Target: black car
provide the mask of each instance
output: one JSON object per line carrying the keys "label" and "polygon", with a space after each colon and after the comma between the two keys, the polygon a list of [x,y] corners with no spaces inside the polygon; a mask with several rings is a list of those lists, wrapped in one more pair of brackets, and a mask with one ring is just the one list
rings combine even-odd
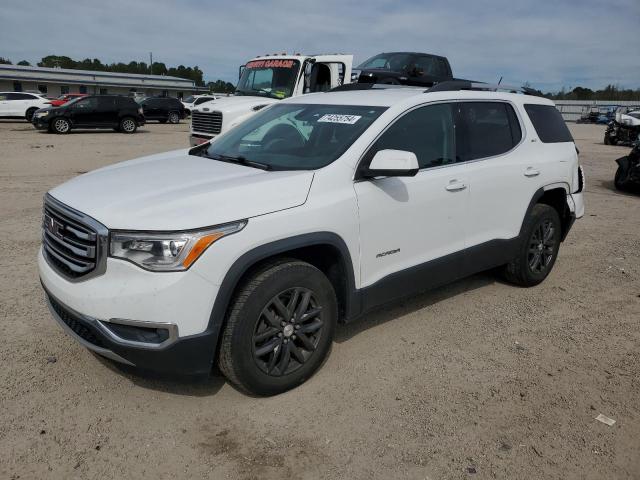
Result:
{"label": "black car", "polygon": [[126,134],[134,133],[138,127],[144,125],[145,119],[142,109],[132,98],[114,95],[91,95],[72,100],[61,106],[37,110],[32,117],[32,123],[38,129],[46,130],[60,134],[67,134],[71,129],[80,128],[111,128]]}
{"label": "black car", "polygon": [[446,57],[426,53],[412,52],[392,52],[388,53],[382,53],[368,59],[353,70],[352,81],[362,83],[397,84],[430,87],[437,83],[453,79],[451,67]]}
{"label": "black car", "polygon": [[180,120],[185,118],[186,114],[183,104],[179,99],[167,97],[148,97],[140,102],[146,120],[157,120],[161,123],[165,123],[167,122],[175,124],[179,123]]}

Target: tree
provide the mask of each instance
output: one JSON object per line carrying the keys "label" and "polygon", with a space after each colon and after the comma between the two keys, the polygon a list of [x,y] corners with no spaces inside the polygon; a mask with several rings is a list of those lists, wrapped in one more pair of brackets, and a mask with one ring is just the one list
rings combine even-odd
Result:
{"label": "tree", "polygon": [[235,87],[232,83],[221,80],[216,80],[215,82],[209,81],[206,85],[211,92],[222,93],[232,93],[235,91]]}
{"label": "tree", "polygon": [[28,61],[24,60],[22,60],[18,62],[17,65],[22,66],[31,66],[31,65]]}
{"label": "tree", "polygon": [[13,63],[8,59],[3,58],[5,57],[0,57],[0,64],[6,64],[10,65]]}

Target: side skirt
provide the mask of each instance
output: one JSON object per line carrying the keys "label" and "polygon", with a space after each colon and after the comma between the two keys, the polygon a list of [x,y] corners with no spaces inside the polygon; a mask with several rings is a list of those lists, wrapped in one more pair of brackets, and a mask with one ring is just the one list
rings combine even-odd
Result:
{"label": "side skirt", "polygon": [[[355,297],[360,297],[362,308],[360,314],[393,301],[414,295],[455,281],[473,274],[506,264],[516,255],[519,241],[519,237],[507,240],[494,240],[436,259],[424,263],[390,275],[369,286],[355,292]],[[359,315],[346,317],[347,322],[356,319]]]}

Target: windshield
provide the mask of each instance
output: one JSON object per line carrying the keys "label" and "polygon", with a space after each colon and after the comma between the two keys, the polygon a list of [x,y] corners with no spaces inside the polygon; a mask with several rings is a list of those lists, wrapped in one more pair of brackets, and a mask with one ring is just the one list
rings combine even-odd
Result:
{"label": "windshield", "polygon": [[300,63],[296,60],[271,59],[273,60],[258,60],[252,61],[246,64],[239,81],[235,93],[239,95],[265,96],[280,99],[290,97],[293,93],[297,78]]}
{"label": "windshield", "polygon": [[387,107],[300,104],[277,104],[268,107],[225,134],[217,138],[205,150],[195,150],[193,154],[199,154],[215,159],[260,164],[267,170],[309,170],[321,168],[331,163],[341,156]]}
{"label": "windshield", "polygon": [[359,69],[384,69],[394,71],[402,71],[407,69],[411,62],[412,55],[404,53],[382,53],[370,58],[357,67]]}
{"label": "windshield", "polygon": [[195,97],[193,96],[189,96],[183,99],[182,98],[182,102],[187,103],[193,103],[195,99]]}
{"label": "windshield", "polygon": [[87,97],[83,96],[78,96],[72,98],[63,105],[66,107],[76,103],[81,100],[85,99]]}

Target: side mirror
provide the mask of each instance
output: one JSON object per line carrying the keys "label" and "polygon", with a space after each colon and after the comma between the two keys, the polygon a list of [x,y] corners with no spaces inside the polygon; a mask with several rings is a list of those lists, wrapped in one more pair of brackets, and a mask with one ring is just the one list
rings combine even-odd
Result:
{"label": "side mirror", "polygon": [[308,77],[309,76],[310,76],[313,70],[313,67],[315,63],[315,60],[310,60],[306,62],[304,71],[304,75]]}
{"label": "side mirror", "polygon": [[388,149],[378,151],[374,156],[368,168],[366,168],[362,175],[365,178],[371,178],[385,176],[402,176],[411,177],[416,175],[419,170],[419,166],[416,155],[412,152],[397,150]]}

